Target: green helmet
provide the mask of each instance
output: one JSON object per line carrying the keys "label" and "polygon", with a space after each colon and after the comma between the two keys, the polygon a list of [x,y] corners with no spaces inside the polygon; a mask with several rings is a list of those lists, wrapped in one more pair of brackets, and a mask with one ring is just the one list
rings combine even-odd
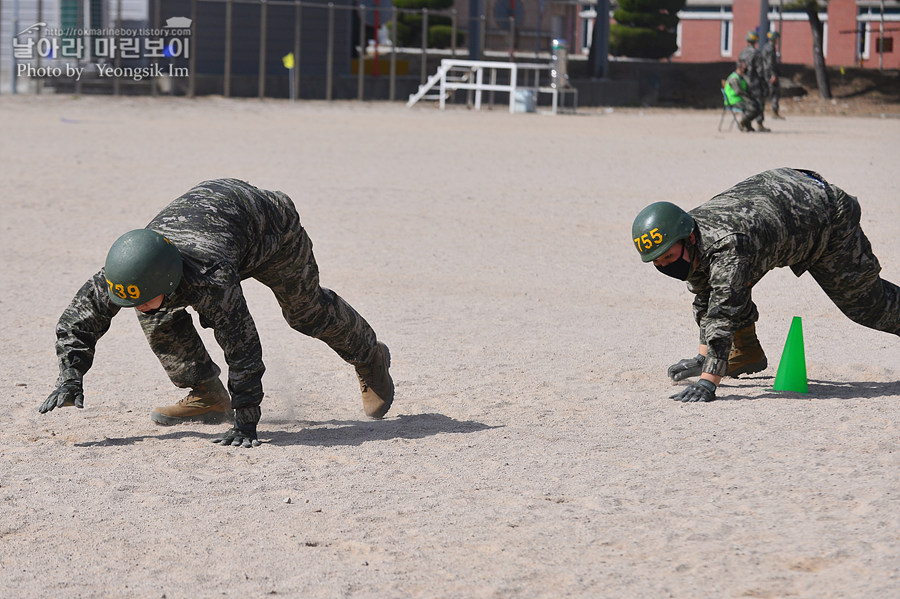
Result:
{"label": "green helmet", "polygon": [[689,237],[694,228],[694,220],[689,214],[671,202],[656,202],[643,209],[635,218],[632,229],[633,240],[643,262],[649,262],[655,260],[667,251],[678,241]]}
{"label": "green helmet", "polygon": [[746,37],[746,41],[756,43],[759,39],[759,37],[755,30],[752,30],[747,33]]}
{"label": "green helmet", "polygon": [[106,259],[105,271],[110,299],[115,304],[122,307],[133,307],[141,305],[162,294],[170,293],[176,289],[182,277],[182,258],[176,247],[162,235],[150,229],[137,229],[124,234],[116,240],[110,249]]}
{"label": "green helmet", "polygon": [[767,33],[767,38],[771,40],[776,40],[779,36],[779,32],[776,30],[772,30]]}

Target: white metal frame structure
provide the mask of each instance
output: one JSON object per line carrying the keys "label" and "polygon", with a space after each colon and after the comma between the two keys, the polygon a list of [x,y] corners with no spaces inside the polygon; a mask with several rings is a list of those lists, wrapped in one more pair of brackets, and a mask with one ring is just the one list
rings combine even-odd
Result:
{"label": "white metal frame structure", "polygon": [[[514,114],[516,101],[515,94],[517,89],[532,90],[537,94],[546,93],[551,95],[551,113],[556,114],[559,109],[559,97],[568,94],[573,94],[572,112],[577,109],[577,90],[573,87],[543,86],[539,85],[541,72],[551,70],[548,64],[443,59],[438,69],[415,94],[411,94],[406,106],[410,108],[438,84],[439,94],[428,98],[438,100],[440,109],[444,109],[448,92],[456,90],[474,90],[474,106],[477,111],[481,109],[483,91],[497,91],[509,94],[509,111]],[[503,70],[509,71],[509,83],[497,83],[497,73]],[[532,73],[532,85],[525,83],[528,73]],[[488,76],[489,81],[485,83],[485,71],[489,71]],[[520,76],[524,84],[519,86]]]}

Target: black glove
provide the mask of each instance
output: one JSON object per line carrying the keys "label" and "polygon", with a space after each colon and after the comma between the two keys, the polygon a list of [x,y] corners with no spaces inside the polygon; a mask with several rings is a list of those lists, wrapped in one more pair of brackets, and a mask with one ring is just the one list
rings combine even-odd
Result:
{"label": "black glove", "polygon": [[253,447],[257,447],[261,444],[258,439],[255,425],[245,425],[242,427],[235,426],[218,437],[212,439],[212,443],[218,443],[222,446],[238,446],[248,448]]}
{"label": "black glove", "polygon": [[705,379],[701,379],[689,385],[682,390],[670,396],[670,398],[683,402],[709,402],[715,400],[716,385]]}
{"label": "black glove", "polygon": [[39,412],[43,414],[58,407],[63,407],[74,406],[83,410],[84,398],[82,380],[66,380],[57,387],[48,397],[39,408]]}
{"label": "black glove", "polygon": [[674,381],[680,381],[686,378],[698,376],[702,373],[702,367],[706,357],[698,353],[696,357],[692,358],[684,359],[669,367],[667,371],[668,376]]}
{"label": "black glove", "polygon": [[257,424],[261,416],[261,410],[258,405],[234,409],[235,419],[235,423],[234,427],[220,436],[212,439],[212,443],[218,443],[222,446],[239,446],[247,448],[254,447],[258,447],[260,443],[257,437]]}

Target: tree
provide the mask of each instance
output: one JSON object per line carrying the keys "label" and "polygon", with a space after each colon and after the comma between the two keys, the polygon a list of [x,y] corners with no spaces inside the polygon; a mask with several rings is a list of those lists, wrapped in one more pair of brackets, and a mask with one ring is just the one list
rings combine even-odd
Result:
{"label": "tree", "polygon": [[660,59],[669,57],[677,50],[676,29],[678,21],[677,12],[685,7],[686,0],[619,0],[618,7],[613,14],[616,23],[610,26],[610,50],[612,54],[631,57]]}
{"label": "tree", "polygon": [[[399,14],[397,20],[397,32],[391,32],[393,42],[398,46],[422,46],[422,29],[423,17],[421,12],[407,12],[412,10],[419,11],[425,7],[430,11],[443,11],[453,7],[453,0],[393,0],[393,5],[399,9],[407,9]],[[428,29],[428,39],[425,40],[428,47],[450,47],[452,43],[452,37],[451,18],[438,14],[429,14]],[[462,43],[463,37],[461,33],[457,31],[457,43]]]}
{"label": "tree", "polygon": [[817,0],[797,0],[785,6],[785,10],[802,10],[807,14],[812,33],[813,47],[813,61],[819,93],[823,99],[831,99],[830,84],[825,62],[823,47],[823,25],[819,17],[819,11],[827,9],[827,2],[821,3]]}

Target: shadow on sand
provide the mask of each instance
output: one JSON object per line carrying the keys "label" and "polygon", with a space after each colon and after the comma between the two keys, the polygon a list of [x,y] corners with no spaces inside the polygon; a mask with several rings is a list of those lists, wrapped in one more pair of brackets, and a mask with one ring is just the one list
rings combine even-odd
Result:
{"label": "shadow on sand", "polygon": [[802,399],[870,399],[900,395],[900,381],[884,382],[863,381],[859,382],[839,382],[808,379],[808,393],[773,391],[774,377],[768,376],[744,377],[737,380],[752,382],[752,386],[763,386],[765,393],[748,397],[741,394],[742,389],[746,389],[750,386],[726,382],[718,388],[717,399],[734,401],[779,398]]}
{"label": "shadow on sand", "polygon": [[[395,439],[420,439],[444,433],[467,434],[502,427],[488,425],[474,421],[460,421],[441,414],[419,414],[415,415],[402,415],[380,421],[335,420],[318,422],[306,422],[307,427],[299,431],[260,430],[260,437],[264,442],[283,446],[296,445],[329,447],[336,446],[357,446],[367,442]],[[131,445],[147,440],[168,440],[194,437],[211,439],[224,429],[213,433],[206,433],[189,430],[176,430],[158,435],[148,435],[120,438],[109,438],[99,441],[76,443],[76,447],[95,447]]]}

